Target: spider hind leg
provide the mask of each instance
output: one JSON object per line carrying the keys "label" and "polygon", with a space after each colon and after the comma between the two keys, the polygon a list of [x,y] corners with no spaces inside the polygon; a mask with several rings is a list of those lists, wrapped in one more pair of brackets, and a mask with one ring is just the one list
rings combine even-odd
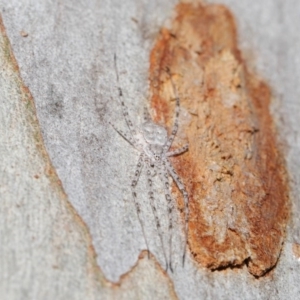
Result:
{"label": "spider hind leg", "polygon": [[136,186],[138,182],[144,163],[144,158],[143,153],[142,153],[139,158],[134,176],[131,185],[132,194],[136,210],[138,218],[142,231],[144,239],[147,248],[148,256],[148,260],[150,257],[149,247],[145,232],[144,225],[140,213],[141,212],[140,207],[140,203],[137,201]]}
{"label": "spider hind leg", "polygon": [[156,208],[154,201],[154,195],[152,183],[152,177],[150,169],[146,163],[147,184],[148,186],[150,203],[155,220],[156,225],[158,233],[162,248],[165,261],[166,265],[166,272],[168,269],[169,265],[165,249],[161,227],[160,220],[159,220]]}
{"label": "spider hind leg", "polygon": [[189,213],[189,209],[188,205],[189,199],[188,194],[186,190],[184,185],[179,176],[174,169],[169,161],[167,159],[166,163],[166,167],[168,171],[171,175],[174,181],[178,187],[183,196],[184,201],[185,215],[185,229],[184,234],[185,232],[184,248],[182,260],[182,265],[184,266],[186,256],[186,252],[188,237],[188,225]]}

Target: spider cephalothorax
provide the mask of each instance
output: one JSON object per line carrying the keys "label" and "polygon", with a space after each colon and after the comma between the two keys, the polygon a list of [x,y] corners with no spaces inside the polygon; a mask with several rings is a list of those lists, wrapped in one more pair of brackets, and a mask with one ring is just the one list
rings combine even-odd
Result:
{"label": "spider cephalothorax", "polygon": [[[189,213],[188,206],[188,194],[180,178],[169,161],[168,157],[181,154],[188,150],[188,145],[173,151],[169,151],[177,132],[180,107],[180,101],[170,74],[169,74],[171,83],[175,94],[176,104],[174,122],[170,137],[164,127],[153,122],[147,109],[144,110],[144,122],[139,130],[143,138],[142,142],[138,137],[137,131],[134,127],[128,115],[127,109],[122,98],[123,94],[120,85],[118,88],[124,117],[129,130],[130,134],[125,133],[117,128],[112,124],[116,131],[136,149],[139,151],[140,155],[131,185],[132,193],[139,221],[141,226],[148,251],[149,249],[144,228],[143,221],[140,215],[140,205],[137,199],[136,188],[143,166],[146,170],[148,190],[149,198],[162,248],[166,263],[166,269],[173,271],[171,258],[173,219],[173,210],[175,206],[170,190],[169,181],[169,174],[178,187],[183,196],[185,205],[185,242],[183,260],[184,264],[188,231],[188,217]],[[170,237],[169,240],[169,248],[170,253],[168,261],[165,249],[161,227],[156,208],[152,183],[152,171],[153,167],[155,172],[159,177],[164,186],[164,192],[168,208]],[[116,55],[114,59],[117,81],[119,85],[119,79],[116,62]]]}
{"label": "spider cephalothorax", "polygon": [[149,121],[142,124],[142,131],[143,137],[146,143],[146,146],[144,146],[144,151],[151,161],[157,161],[161,160],[163,153],[163,147],[166,143],[168,139],[167,132],[165,128],[152,122]]}
{"label": "spider cephalothorax", "polygon": [[143,123],[142,128],[142,130],[145,141],[151,145],[153,145],[162,146],[166,144],[168,138],[166,129],[163,127],[152,122],[148,122],[150,121]]}

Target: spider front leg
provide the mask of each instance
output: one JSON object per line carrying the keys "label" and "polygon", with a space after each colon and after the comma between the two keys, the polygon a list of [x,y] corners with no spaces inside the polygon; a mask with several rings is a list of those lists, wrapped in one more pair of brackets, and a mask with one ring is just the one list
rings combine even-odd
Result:
{"label": "spider front leg", "polygon": [[187,243],[188,235],[188,224],[189,212],[188,203],[189,201],[188,194],[185,188],[183,183],[178,175],[172,166],[170,162],[166,159],[166,167],[168,171],[171,175],[174,181],[178,187],[183,196],[184,200],[185,210],[185,241],[184,245],[183,264],[184,265],[185,260]]}
{"label": "spider front leg", "polygon": [[139,222],[141,226],[142,231],[146,245],[148,253],[148,258],[150,258],[148,242],[146,236],[144,226],[142,219],[140,215],[140,205],[138,201],[137,202],[136,186],[138,182],[144,163],[144,157],[143,153],[142,153],[139,158],[137,165],[136,171],[135,172],[134,177],[131,184],[132,193],[136,209]]}
{"label": "spider front leg", "polygon": [[153,183],[152,178],[151,172],[149,166],[149,164],[146,164],[147,183],[149,191],[149,195],[150,203],[155,220],[156,225],[159,237],[161,242],[163,253],[165,259],[166,265],[166,272],[168,269],[168,260],[167,258],[163,240],[163,234],[162,236],[161,225],[158,216],[156,208],[154,201]]}
{"label": "spider front leg", "polygon": [[136,131],[133,126],[132,121],[130,120],[127,108],[125,105],[123,98],[123,92],[121,86],[120,86],[118,69],[117,64],[117,57],[115,53],[114,55],[114,66],[117,80],[118,86],[118,95],[121,103],[123,115],[125,119],[127,125],[129,129],[133,139],[135,140],[134,136],[136,135]]}
{"label": "spider front leg", "polygon": [[170,79],[175,96],[176,103],[175,112],[174,123],[172,129],[171,134],[168,140],[163,149],[166,154],[172,144],[176,135],[178,128],[179,119],[180,105],[180,99],[177,92],[176,88],[169,70],[167,70],[168,73],[170,77]]}
{"label": "spider front leg", "polygon": [[115,125],[110,122],[109,123],[118,134],[123,138],[130,144],[134,147],[137,148],[138,148],[138,146],[132,136],[130,136],[121,130],[117,128],[116,127]]}
{"label": "spider front leg", "polygon": [[188,144],[186,145],[185,146],[170,152],[166,152],[168,153],[166,154],[168,157],[173,156],[179,155],[185,152],[189,149],[189,145]]}

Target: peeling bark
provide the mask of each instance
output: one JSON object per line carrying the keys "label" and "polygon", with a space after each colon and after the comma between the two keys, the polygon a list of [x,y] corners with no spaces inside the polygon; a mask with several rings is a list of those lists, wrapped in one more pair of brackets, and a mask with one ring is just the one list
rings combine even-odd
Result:
{"label": "peeling bark", "polygon": [[[185,179],[190,195],[189,245],[196,261],[211,269],[239,266],[246,262],[251,273],[256,276],[262,276],[276,264],[281,250],[288,218],[288,191],[283,160],[277,146],[274,128],[269,108],[271,94],[268,85],[248,72],[247,67],[238,49],[235,23],[230,12],[224,6],[208,5],[179,4],[176,9],[177,15],[170,29],[163,29],[151,53],[150,77],[152,94],[152,105],[155,110],[158,122],[170,124],[174,104],[172,91],[166,69],[170,69],[180,96],[183,109],[188,115],[181,118],[189,146],[189,152],[174,162],[180,175]],[[183,208],[182,200],[178,207]]]}

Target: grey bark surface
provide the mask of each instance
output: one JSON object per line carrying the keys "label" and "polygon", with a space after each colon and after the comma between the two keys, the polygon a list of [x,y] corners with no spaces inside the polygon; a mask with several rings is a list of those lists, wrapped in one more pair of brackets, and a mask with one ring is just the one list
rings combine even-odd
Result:
{"label": "grey bark surface", "polygon": [[[120,73],[120,79],[129,113],[136,127],[142,122],[143,105],[147,102],[149,54],[161,26],[167,26],[177,2],[168,0],[154,1],[106,1],[102,0],[80,1],[58,1],[0,0],[1,12],[7,35],[20,70],[21,78],[6,55],[6,42],[1,35],[0,72],[1,97],[0,132],[1,157],[0,262],[0,299],[146,299],[225,299],[248,299],[296,299],[300,292],[300,259],[293,254],[293,244],[300,244],[300,201],[299,197],[300,169],[300,134],[299,130],[300,88],[298,81],[300,77],[300,37],[297,30],[300,26],[300,2],[295,0],[281,1],[254,1],[223,0],[236,17],[241,49],[254,70],[270,83],[274,93],[272,110],[284,149],[290,178],[293,213],[281,257],[271,276],[256,279],[245,269],[212,272],[196,265],[188,254],[184,269],[181,260],[183,231],[178,218],[175,226],[176,238],[173,251],[175,271],[166,273],[159,267],[165,265],[146,190],[144,176],[137,191],[142,205],[142,216],[153,256],[138,258],[146,247],[131,196],[130,184],[138,156],[134,149],[116,134],[108,122],[112,122],[120,129],[127,130],[117,96],[116,80],[113,65],[113,54],[117,54]],[[34,109],[25,104],[27,95],[22,92],[23,83],[27,86],[33,98],[46,152],[43,147]],[[156,191],[161,219],[164,213],[163,193],[156,184]],[[54,175],[48,175],[53,163]],[[61,182],[63,189],[59,185],[55,170]],[[167,222],[162,227],[167,228]]]}

